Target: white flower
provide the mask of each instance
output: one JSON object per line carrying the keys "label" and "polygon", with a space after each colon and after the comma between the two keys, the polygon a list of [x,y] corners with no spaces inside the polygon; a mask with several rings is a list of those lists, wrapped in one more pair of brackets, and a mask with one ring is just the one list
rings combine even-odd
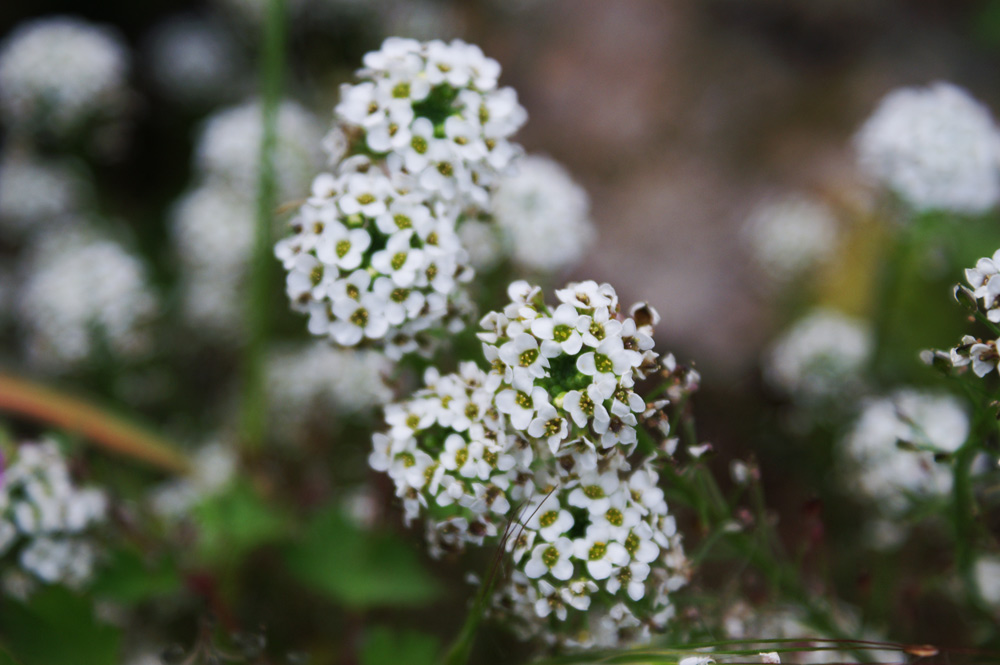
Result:
{"label": "white flower", "polygon": [[492,199],[492,210],[495,221],[507,236],[514,260],[525,267],[550,272],[556,272],[577,262],[592,243],[595,233],[589,214],[589,201],[586,193],[557,162],[542,156],[528,156],[518,161],[518,173],[500,179]]}
{"label": "white flower", "polygon": [[527,433],[534,438],[545,439],[551,452],[555,455],[562,441],[567,437],[569,429],[567,421],[559,417],[559,412],[551,404],[547,403],[538,409],[537,416],[528,424]]}
{"label": "white flower", "polygon": [[557,498],[550,497],[542,501],[540,505],[529,504],[528,511],[531,516],[526,525],[531,529],[536,530],[545,541],[553,542],[563,535],[573,527],[574,521],[570,513],[561,507]]}
{"label": "white flower", "polygon": [[837,221],[830,210],[820,203],[798,195],[791,195],[775,200],[765,201],[753,209],[745,224],[744,234],[749,243],[751,255],[768,276],[776,280],[785,281],[819,267],[835,252],[837,244]]}
{"label": "white flower", "polygon": [[[259,102],[253,101],[217,111],[205,121],[195,146],[195,162],[199,171],[209,178],[221,178],[237,191],[256,191],[259,174],[259,152],[263,127],[262,111]],[[274,172],[277,178],[279,199],[283,201],[299,197],[321,161],[319,148],[322,135],[315,118],[296,102],[285,101],[279,106],[276,120],[277,142],[274,157]]]}
{"label": "white flower", "polygon": [[27,275],[17,295],[17,308],[29,342],[29,355],[43,367],[60,372],[82,362],[93,352],[100,338],[115,353],[125,358],[136,358],[148,352],[150,342],[148,325],[157,311],[158,303],[150,288],[143,263],[115,242],[102,238],[78,225],[42,240],[29,260]]}
{"label": "white flower", "polygon": [[959,87],[946,83],[936,83],[926,88],[902,88],[889,93],[859,131],[855,140],[861,166],[872,177],[883,182],[917,210],[938,209],[964,213],[980,213],[994,206],[1000,198],[1000,138],[988,109]]}
{"label": "white flower", "polygon": [[622,566],[628,564],[630,557],[624,546],[620,543],[611,540],[610,530],[606,526],[599,524],[593,524],[587,528],[585,537],[574,541],[574,557],[585,562],[588,571],[594,580],[605,580],[610,576],[615,566]]}
{"label": "white flower", "polygon": [[36,125],[61,133],[73,130],[93,116],[112,113],[121,106],[124,98],[128,63],[127,49],[120,36],[110,27],[95,25],[77,18],[59,16],[43,18],[20,24],[0,45],[0,115],[9,127]]}
{"label": "white flower", "polygon": [[555,579],[564,581],[572,577],[574,568],[570,558],[574,551],[574,542],[565,537],[559,537],[553,542],[548,542],[536,545],[530,558],[524,566],[524,573],[531,578],[538,578],[546,574],[551,574]]}
{"label": "white flower", "polygon": [[873,343],[871,331],[864,323],[831,310],[817,310],[793,324],[774,344],[766,361],[765,375],[771,384],[798,399],[806,400],[831,397],[859,384],[860,374],[871,354]]}
{"label": "white flower", "polygon": [[[900,390],[889,397],[872,401],[866,405],[853,429],[845,441],[847,451],[857,463],[856,483],[865,494],[875,499],[890,512],[902,512],[912,497],[946,495],[951,489],[951,469],[934,461],[934,452],[953,453],[964,443],[970,428],[968,415],[960,402],[952,396],[911,390]],[[900,441],[927,449],[922,451],[900,449],[896,444]]]}
{"label": "white flower", "polygon": [[7,150],[0,159],[0,230],[17,234],[35,231],[45,228],[62,216],[76,211],[85,201],[88,184],[83,174],[79,173],[68,163],[41,159],[17,150]]}
{"label": "white flower", "polygon": [[521,430],[526,430],[534,416],[544,405],[548,404],[548,393],[542,388],[537,386],[531,389],[530,393],[518,390],[509,389],[500,391],[496,397],[496,406],[499,411],[509,416],[514,427]]}

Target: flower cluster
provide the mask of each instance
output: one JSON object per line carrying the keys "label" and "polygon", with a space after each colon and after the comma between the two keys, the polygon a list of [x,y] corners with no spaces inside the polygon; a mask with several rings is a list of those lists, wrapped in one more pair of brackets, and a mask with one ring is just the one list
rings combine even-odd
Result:
{"label": "flower cluster", "polygon": [[[949,466],[934,462],[937,453],[953,453],[965,442],[970,426],[968,415],[958,400],[952,396],[911,390],[900,390],[891,396],[872,401],[866,405],[845,442],[848,453],[857,463],[856,481],[859,489],[891,512],[898,512],[906,508],[908,498],[923,495],[944,495],[950,491],[952,478]],[[906,449],[900,448],[896,442],[905,442]]]}
{"label": "flower cluster", "polygon": [[119,244],[94,232],[75,227],[44,238],[34,252],[27,277],[17,294],[17,307],[31,357],[45,368],[59,369],[85,361],[101,344],[118,356],[135,358],[149,350],[149,325],[158,308],[158,301],[150,287],[143,262]]}
{"label": "flower cluster", "polygon": [[0,116],[9,127],[41,126],[59,133],[72,130],[87,120],[120,105],[125,95],[125,80],[128,63],[127,50],[118,34],[106,27],[93,25],[80,19],[68,17],[51,17],[23,23],[0,46]]}
{"label": "flower cluster", "polygon": [[164,97],[175,103],[198,107],[205,106],[226,98],[237,91],[246,78],[241,63],[239,50],[222,23],[195,15],[180,14],[158,24],[148,38],[144,49],[151,77]]}
{"label": "flower cluster", "polygon": [[988,109],[959,87],[946,83],[937,83],[926,88],[903,88],[889,93],[860,130],[855,140],[862,169],[897,193],[909,204],[919,210],[943,210],[961,213],[981,213],[1000,202],[1000,137]]}
{"label": "flower cluster", "polygon": [[106,497],[97,489],[78,489],[71,479],[64,459],[53,441],[20,444],[11,458],[6,459],[0,481],[0,558],[13,553],[24,572],[45,583],[62,583],[77,587],[91,576],[96,553],[93,545],[84,534],[105,519]]}
{"label": "flower cluster", "polygon": [[336,126],[324,142],[334,171],[315,177],[310,198],[291,221],[292,235],[277,244],[276,253],[287,271],[287,291],[294,309],[309,314],[309,330],[342,346],[373,345],[384,349],[393,358],[432,347],[432,330],[458,331],[468,304],[462,285],[473,277],[467,254],[457,234],[457,225],[469,212],[476,214],[489,205],[489,191],[499,175],[507,172],[521,149],[508,141],[526,117],[512,89],[497,89],[498,65],[475,47],[456,40],[450,44],[389,38],[379,50],[365,55],[360,84],[343,86],[341,101],[335,109]]}
{"label": "flower cluster", "polygon": [[458,286],[473,277],[455,230],[454,208],[430,201],[405,174],[387,174],[365,157],[357,156],[344,161],[335,174],[322,174],[313,182],[312,195],[291,222],[295,234],[279,242],[275,251],[287,271],[287,292],[295,310],[309,314],[309,331],[347,347],[377,341],[392,358],[426,347],[431,340],[422,334],[446,321],[460,328],[462,324],[458,317],[464,306]]}
{"label": "flower cluster", "polygon": [[594,228],[589,216],[590,206],[586,191],[576,183],[561,165],[551,159],[540,156],[527,156],[518,162],[518,173],[503,178],[499,181],[492,200],[492,215],[497,225],[507,238],[514,261],[527,268],[549,272],[555,272],[578,261],[593,240]]}
{"label": "flower cluster", "polygon": [[483,332],[478,333],[493,373],[502,379],[496,398],[497,409],[508,417],[513,428],[545,443],[555,456],[578,444],[596,450],[621,445],[631,452],[636,443],[636,416],[645,410],[645,401],[633,391],[635,382],[659,367],[651,334],[659,316],[645,304],[637,305],[633,311],[644,311],[651,319],[640,326],[633,317],[621,317],[617,295],[611,286],[590,281],[573,283],[555,293],[561,304],[551,309],[542,301],[540,288],[518,280],[507,289],[512,302],[501,312],[493,312],[482,319]]}
{"label": "flower cluster", "polygon": [[438,555],[501,536],[511,555],[515,570],[495,597],[494,610],[511,618],[523,635],[579,647],[642,642],[672,616],[669,593],[685,583],[685,560],[673,518],[669,514],[652,460],[642,461],[634,469],[629,455],[636,449],[638,418],[659,424],[663,433],[670,431],[660,416],[666,401],[648,405],[634,390],[634,381],[662,368],[650,337],[657,314],[645,304],[633,308],[634,317],[623,316],[613,287],[593,282],[574,283],[556,292],[561,304],[552,310],[544,304],[539,288],[518,281],[509,286],[510,305],[483,318],[481,336],[490,371],[465,362],[457,374],[442,376],[434,369],[427,370],[424,388],[405,401],[385,407],[387,431],[375,435],[370,465],[392,477],[408,521],[426,514],[431,552]]}
{"label": "flower cluster", "polygon": [[[974,268],[965,270],[966,279],[972,290],[960,285],[955,285],[955,297],[972,310],[978,310],[990,325],[1000,323],[1000,249],[991,256],[979,259]],[[928,350],[922,352],[921,357],[926,363],[955,368],[963,368],[970,367],[977,377],[984,377],[996,369],[1000,363],[1000,339],[983,339],[964,334],[958,345],[946,351]]]}
{"label": "flower cluster", "polygon": [[385,157],[389,170],[409,173],[419,189],[441,199],[486,208],[490,189],[499,174],[507,173],[521,149],[509,140],[527,118],[512,88],[498,88],[499,63],[484,56],[479,47],[457,40],[447,43],[436,40],[423,43],[410,39],[388,38],[379,50],[364,55],[364,66],[358,73],[362,83],[343,86],[335,116],[345,137],[357,136],[358,150]]}
{"label": "flower cluster", "polygon": [[872,333],[864,323],[831,310],[817,310],[797,322],[776,341],[768,356],[765,369],[766,377],[773,386],[799,399],[814,400],[832,397],[858,386],[861,372],[871,355],[873,346]]}

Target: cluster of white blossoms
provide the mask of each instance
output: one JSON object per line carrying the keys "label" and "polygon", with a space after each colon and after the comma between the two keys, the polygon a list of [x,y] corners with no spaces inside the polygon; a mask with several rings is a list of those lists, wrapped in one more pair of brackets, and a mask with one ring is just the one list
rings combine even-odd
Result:
{"label": "cluster of white blossoms", "polygon": [[59,133],[73,130],[87,120],[114,110],[125,99],[128,51],[119,35],[108,27],[98,26],[76,18],[59,16],[43,18],[21,24],[0,44],[0,117],[9,128],[32,127],[38,126]]}
{"label": "cluster of white blossoms", "polygon": [[489,205],[489,192],[499,175],[508,172],[521,149],[507,139],[522,125],[525,115],[512,89],[496,87],[500,66],[475,47],[459,41],[422,43],[410,39],[388,38],[380,50],[366,54],[358,85],[344,85],[335,113],[336,126],[323,143],[334,169],[315,178],[310,197],[290,223],[294,234],[279,242],[275,252],[287,271],[287,291],[294,309],[309,314],[309,330],[342,346],[377,346],[394,359],[411,352],[427,352],[442,329],[452,333],[463,328],[462,317],[469,307],[463,286],[474,274],[456,229],[464,216],[476,216]]}
{"label": "cluster of white blossoms", "polygon": [[19,150],[6,150],[0,160],[0,230],[11,235],[22,235],[46,226],[55,219],[68,214],[75,210],[84,202],[87,192],[86,178],[67,162],[40,158]]}
{"label": "cluster of white blossoms", "polygon": [[500,179],[493,196],[491,212],[496,224],[505,236],[514,261],[528,269],[555,272],[576,263],[593,241],[595,233],[590,216],[590,203],[586,191],[576,183],[560,164],[547,157],[531,155],[519,160],[517,173]]}
{"label": "cluster of white blossoms", "polygon": [[983,212],[1000,202],[1000,136],[988,109],[959,87],[941,82],[925,88],[902,88],[889,93],[861,129],[855,139],[861,166],[866,173],[885,184],[917,210],[939,210],[973,214]]}
{"label": "cluster of white blossoms", "polygon": [[43,238],[29,258],[26,276],[16,296],[16,305],[30,357],[41,367],[57,370],[79,364],[101,347],[122,358],[135,358],[148,351],[151,343],[149,325],[158,310],[158,301],[151,289],[143,262],[115,241],[85,229],[78,224]]}
{"label": "cluster of white blossoms", "polygon": [[444,324],[452,331],[461,329],[465,302],[460,286],[473,276],[455,230],[454,208],[428,200],[405,173],[387,174],[365,156],[356,156],[342,162],[335,174],[321,174],[313,183],[311,196],[291,222],[294,234],[276,244],[276,254],[288,272],[286,289],[294,310],[309,314],[309,331],[343,346],[379,345],[392,359],[427,347],[432,340],[425,333]]}
{"label": "cluster of white blossoms", "polygon": [[484,208],[489,204],[489,190],[499,175],[509,172],[522,149],[508,140],[527,119],[513,88],[498,88],[499,63],[484,56],[479,47],[457,40],[447,43],[436,40],[427,42],[391,37],[384,42],[380,50],[364,55],[364,67],[358,71],[361,83],[342,86],[340,102],[335,109],[335,116],[352,152],[364,152],[385,157],[387,170],[411,175],[414,188],[436,199]]}
{"label": "cluster of white blossoms", "polygon": [[[195,147],[195,165],[204,178],[222,180],[237,192],[256,192],[259,176],[258,167],[263,124],[261,107],[258,101],[250,101],[240,105],[229,107],[216,112],[205,121]],[[314,116],[296,102],[283,101],[278,108],[276,120],[276,146],[274,154],[274,168],[279,198],[284,202],[298,197],[305,188],[321,162],[320,147],[322,132]]]}
{"label": "cluster of white blossoms", "polygon": [[632,466],[629,459],[637,444],[638,418],[657,423],[665,436],[669,429],[661,417],[666,400],[649,405],[633,391],[634,381],[662,368],[650,337],[657,314],[645,304],[632,308],[635,317],[622,315],[614,288],[593,282],[574,283],[556,292],[561,304],[552,310],[544,304],[539,288],[517,281],[509,287],[511,302],[504,310],[484,316],[480,335],[490,371],[465,362],[457,374],[442,376],[432,367],[425,375],[425,387],[409,399],[385,407],[387,432],[375,434],[370,464],[392,477],[409,521],[426,514],[431,553],[437,555],[499,538],[509,523],[505,541],[515,569],[495,596],[494,611],[510,618],[523,635],[577,647],[643,642],[673,616],[668,594],[686,582],[686,560],[651,459]]}
{"label": "cluster of white blossoms", "polygon": [[[991,256],[979,259],[974,268],[965,270],[966,279],[972,290],[956,285],[955,296],[961,301],[967,301],[971,309],[979,309],[990,323],[1000,323],[1000,249]],[[964,335],[956,346],[946,351],[926,350],[921,353],[921,358],[928,364],[935,364],[939,363],[956,368],[970,368],[979,377],[984,377],[996,369],[1000,363],[1000,339],[983,339],[969,335]]]}
{"label": "cluster of white blossoms", "polygon": [[852,430],[845,439],[845,449],[857,465],[850,482],[867,496],[877,500],[880,506],[889,514],[902,512],[910,505],[912,499],[945,495],[951,490],[952,476],[950,465],[935,462],[935,455],[954,453],[965,441],[970,429],[968,414],[959,400],[951,395],[903,389],[890,396],[873,400],[866,404]]}
{"label": "cluster of white blossoms", "polygon": [[[42,583],[61,583],[76,587],[85,583],[91,575],[96,555],[94,544],[88,539],[88,532],[105,520],[106,498],[100,490],[77,488],[70,476],[65,460],[54,441],[21,443],[7,459],[0,458],[0,560],[12,557],[21,570]],[[6,566],[3,574],[16,573],[16,569]]]}
{"label": "cluster of white blossoms", "polygon": [[799,195],[790,195],[774,200],[765,201],[753,209],[745,224],[745,233],[751,254],[758,265],[768,276],[777,281],[787,281],[817,267],[832,255],[837,245],[837,221],[830,209],[818,202]]}
{"label": "cluster of white blossoms", "polygon": [[798,399],[811,400],[827,398],[844,393],[860,385],[862,373],[873,351],[873,339],[871,329],[862,321],[851,318],[832,310],[820,309],[795,322],[774,344],[765,362],[765,378],[776,388]]}
{"label": "cluster of white blossoms", "polygon": [[298,439],[312,428],[327,429],[341,416],[364,413],[391,400],[392,391],[384,378],[391,372],[391,363],[384,355],[373,351],[339,350],[320,343],[311,343],[307,345],[275,349],[269,356],[267,367],[267,385],[269,397],[269,426],[278,440],[286,441]]}

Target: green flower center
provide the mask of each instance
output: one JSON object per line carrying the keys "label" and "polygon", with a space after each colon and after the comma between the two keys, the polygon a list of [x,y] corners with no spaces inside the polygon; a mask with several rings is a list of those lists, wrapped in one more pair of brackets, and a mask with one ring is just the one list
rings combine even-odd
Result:
{"label": "green flower center", "polygon": [[404,98],[408,97],[410,93],[410,88],[409,84],[405,82],[402,82],[395,85],[392,91],[392,96],[397,99]]}
{"label": "green flower center", "polygon": [[595,353],[594,360],[597,371],[603,373],[609,373],[613,372],[614,365],[611,359],[605,355]]}
{"label": "green flower center", "polygon": [[407,252],[397,252],[392,258],[390,264],[393,270],[397,270],[401,269],[406,262],[407,258]]}
{"label": "green flower center", "polygon": [[324,272],[323,265],[317,265],[311,270],[310,275],[310,280],[313,286],[317,286],[322,279]]}
{"label": "green flower center", "polygon": [[600,542],[595,542],[590,549],[588,554],[589,560],[593,561],[602,559],[605,556],[607,549],[606,543]]}
{"label": "green flower center", "polygon": [[433,281],[438,273],[438,269],[436,264],[432,264],[426,269],[425,273],[428,279],[429,280]]}
{"label": "green flower center", "polygon": [[410,429],[416,429],[420,422],[420,418],[415,414],[411,414],[407,416],[405,423]]}
{"label": "green flower center", "polygon": [[483,455],[484,460],[490,467],[495,468],[497,463],[498,454],[493,452],[485,451]]}
{"label": "green flower center", "polygon": [[428,245],[436,246],[439,240],[438,236],[436,232],[431,232],[427,237],[425,241]]}
{"label": "green flower center", "polygon": [[373,194],[368,193],[364,193],[357,197],[357,202],[363,205],[367,205],[372,203],[376,200]]}
{"label": "green flower center", "polygon": [[584,495],[591,499],[596,499],[603,498],[605,495],[604,491],[602,487],[598,485],[591,485],[582,488]]}
{"label": "green flower center", "polygon": [[346,287],[346,293],[351,299],[358,300],[360,296],[360,291],[356,285],[352,284],[348,284]]}
{"label": "green flower center", "polygon": [[589,332],[598,340],[603,340],[605,336],[605,331],[602,325],[601,325],[595,321],[590,324]]}
{"label": "green flower center", "polygon": [[521,367],[530,367],[537,359],[540,352],[536,349],[529,349],[523,352],[522,352],[519,358],[519,363]]}
{"label": "green flower center", "polygon": [[540,516],[539,523],[543,528],[547,528],[553,524],[557,521],[559,515],[558,511],[551,510],[547,512]]}
{"label": "green flower center", "polygon": [[478,406],[471,402],[465,406],[464,412],[465,416],[470,419],[474,419],[478,416],[479,412]]}
{"label": "green flower center", "polygon": [[401,303],[405,301],[408,297],[410,293],[410,289],[398,288],[393,290],[390,296],[391,300],[397,303]]}
{"label": "green flower center", "polygon": [[580,410],[587,416],[593,416],[595,407],[593,400],[585,393],[580,396],[579,406]]}
{"label": "green flower center", "polygon": [[468,452],[467,448],[462,448],[455,453],[455,459],[457,467],[462,467],[468,459]]}
{"label": "green flower center", "polygon": [[419,154],[424,154],[427,152],[428,146],[426,139],[420,136],[414,136],[411,140],[411,147]]}
{"label": "green flower center", "polygon": [[561,419],[553,419],[545,423],[545,427],[544,432],[545,436],[551,436],[555,435],[560,432],[562,423]]}
{"label": "green flower center", "polygon": [[411,467],[415,465],[415,457],[410,453],[404,452],[396,455],[396,459],[401,461],[405,467]]}
{"label": "green flower center", "polygon": [[624,523],[623,514],[617,508],[611,508],[607,511],[605,516],[608,522],[614,526],[619,527]]}
{"label": "green flower center", "polygon": [[396,213],[393,218],[395,223],[399,229],[407,229],[412,227],[412,220],[408,216],[401,214]]}
{"label": "green flower center", "polygon": [[638,536],[633,533],[630,533],[626,540],[624,544],[625,549],[630,555],[634,555],[638,549],[640,544],[640,540]]}
{"label": "green flower center", "polygon": [[542,554],[541,558],[543,563],[550,569],[559,562],[560,553],[555,546],[549,546]]}
{"label": "green flower center", "polygon": [[572,334],[572,329],[567,324],[559,324],[553,330],[553,337],[556,342],[564,342],[570,338]]}
{"label": "green flower center", "polygon": [[335,247],[335,251],[338,257],[338,258],[342,258],[350,251],[351,247],[351,242],[347,239],[338,241]]}
{"label": "green flower center", "polygon": [[442,162],[437,165],[437,169],[441,175],[448,177],[452,175],[454,171],[452,164],[448,162]]}
{"label": "green flower center", "polygon": [[485,104],[481,104],[478,111],[478,117],[481,124],[484,124],[489,121],[490,117],[490,113],[488,108]]}
{"label": "green flower center", "polygon": [[363,308],[359,308],[349,317],[349,321],[353,324],[359,327],[363,327],[367,324],[369,316],[367,310]]}
{"label": "green flower center", "polygon": [[529,395],[522,391],[517,391],[515,397],[515,403],[522,408],[529,409],[533,407],[533,400]]}

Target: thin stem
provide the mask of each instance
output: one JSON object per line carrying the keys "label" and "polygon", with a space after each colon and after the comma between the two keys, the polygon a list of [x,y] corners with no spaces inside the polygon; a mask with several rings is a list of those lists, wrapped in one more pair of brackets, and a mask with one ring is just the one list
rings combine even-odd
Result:
{"label": "thin stem", "polygon": [[274,166],[274,154],[277,141],[277,114],[281,96],[285,43],[285,11],[284,0],[268,0],[267,14],[262,33],[262,54],[260,66],[262,121],[257,204],[253,254],[247,305],[248,339],[245,352],[243,372],[242,440],[249,449],[259,449],[265,436],[267,399],[265,370],[266,350],[269,329],[269,297],[273,265],[271,232],[273,215],[277,202],[277,193]]}
{"label": "thin stem", "polygon": [[24,380],[0,374],[0,411],[32,419],[79,435],[105,449],[142,461],[170,472],[185,473],[190,469],[189,461],[168,441],[85,401]]}

